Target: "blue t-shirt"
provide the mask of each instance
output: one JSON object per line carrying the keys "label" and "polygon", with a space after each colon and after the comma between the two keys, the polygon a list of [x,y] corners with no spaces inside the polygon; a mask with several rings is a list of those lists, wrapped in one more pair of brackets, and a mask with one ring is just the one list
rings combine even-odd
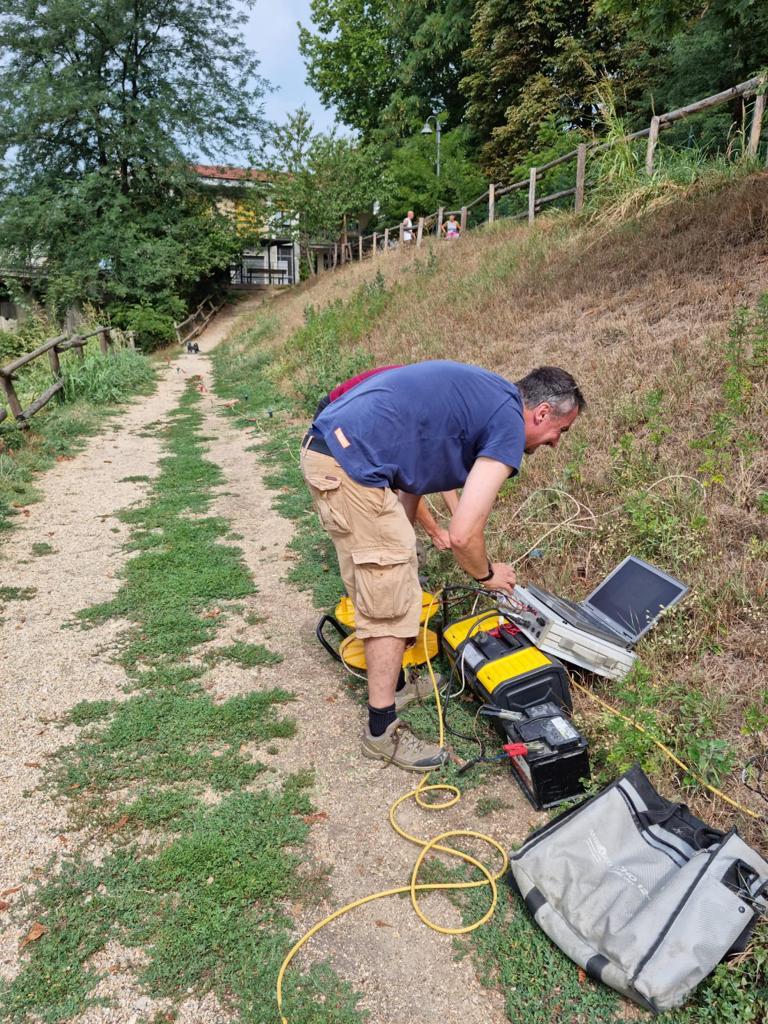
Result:
{"label": "blue t-shirt", "polygon": [[420,495],[463,486],[476,459],[481,456],[497,460],[516,472],[522,459],[525,437],[521,398],[515,385],[498,375],[480,368],[451,361],[428,361],[385,371],[366,380],[326,407],[313,423],[314,430],[321,434],[337,461],[354,480],[369,487],[389,487]]}

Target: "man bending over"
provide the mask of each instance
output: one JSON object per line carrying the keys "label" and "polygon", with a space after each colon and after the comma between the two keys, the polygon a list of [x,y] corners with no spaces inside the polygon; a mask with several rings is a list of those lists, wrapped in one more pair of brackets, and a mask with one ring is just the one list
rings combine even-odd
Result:
{"label": "man bending over", "polygon": [[417,772],[428,772],[445,762],[446,750],[417,738],[396,715],[409,702],[432,692],[427,679],[406,682],[400,668],[406,645],[417,637],[422,606],[413,523],[420,495],[464,487],[449,526],[451,549],[458,564],[485,589],[511,592],[516,580],[512,565],[489,561],[483,531],[503,481],[517,473],[524,455],[543,445],[554,447],[586,404],[573,376],[556,367],[540,367],[514,384],[491,371],[450,361],[430,361],[392,369],[361,382],[318,414],[302,444],[301,467],[319,516],[336,549],[342,579],[355,607],[355,632],[364,641],[368,686],[368,725],[363,735],[363,754]]}

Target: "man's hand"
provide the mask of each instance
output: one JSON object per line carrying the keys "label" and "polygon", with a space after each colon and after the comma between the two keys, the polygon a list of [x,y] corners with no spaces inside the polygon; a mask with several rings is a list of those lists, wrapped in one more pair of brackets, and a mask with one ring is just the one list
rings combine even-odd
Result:
{"label": "man's hand", "polygon": [[430,532],[430,537],[435,548],[441,551],[450,550],[451,546],[450,537],[448,530],[437,526],[434,531]]}
{"label": "man's hand", "polygon": [[497,590],[512,593],[516,580],[516,574],[512,565],[505,563],[490,563],[493,570],[493,576],[488,580],[482,583],[483,587],[489,590]]}

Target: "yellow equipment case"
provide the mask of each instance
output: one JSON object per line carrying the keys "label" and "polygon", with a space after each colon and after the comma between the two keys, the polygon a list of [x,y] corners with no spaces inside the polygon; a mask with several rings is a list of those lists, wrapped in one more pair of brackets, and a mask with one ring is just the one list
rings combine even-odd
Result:
{"label": "yellow equipment case", "polygon": [[521,631],[498,608],[494,609],[465,617],[443,627],[442,637],[443,649],[457,676],[468,683],[482,702],[513,711],[521,711],[552,701],[564,709],[573,710],[567,673],[559,661],[535,648]]}

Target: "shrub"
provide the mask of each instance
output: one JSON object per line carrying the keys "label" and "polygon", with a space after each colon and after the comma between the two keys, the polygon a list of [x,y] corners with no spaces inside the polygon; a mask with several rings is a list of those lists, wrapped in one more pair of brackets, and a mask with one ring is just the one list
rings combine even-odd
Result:
{"label": "shrub", "polygon": [[113,307],[111,311],[112,320],[118,326],[135,332],[137,345],[144,351],[152,351],[175,339],[174,316],[169,312],[162,312],[152,307],[144,305],[125,306]]}

